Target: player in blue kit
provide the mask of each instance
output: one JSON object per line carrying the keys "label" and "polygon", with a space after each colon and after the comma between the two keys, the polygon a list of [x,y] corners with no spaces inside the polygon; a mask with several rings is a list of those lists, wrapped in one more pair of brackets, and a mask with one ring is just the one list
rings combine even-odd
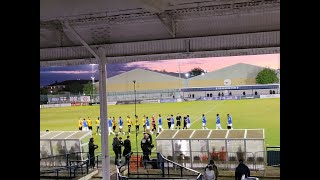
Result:
{"label": "player in blue kit", "polygon": [[216,129],[222,129],[219,115],[218,113],[216,116]]}
{"label": "player in blue kit", "polygon": [[159,114],[158,123],[158,129],[157,136],[162,130],[162,122],[163,124],[161,114]]}
{"label": "player in blue kit", "polygon": [[202,118],[202,129],[208,129],[206,126],[207,121],[205,116],[203,113]]}
{"label": "player in blue kit", "polygon": [[232,126],[232,117],[228,114],[227,113],[228,124],[227,128],[229,129],[233,129]]}

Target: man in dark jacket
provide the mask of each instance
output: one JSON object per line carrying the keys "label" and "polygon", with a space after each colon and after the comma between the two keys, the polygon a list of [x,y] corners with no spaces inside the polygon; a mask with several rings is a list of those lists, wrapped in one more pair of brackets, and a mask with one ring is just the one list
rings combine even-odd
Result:
{"label": "man in dark jacket", "polygon": [[237,167],[235,171],[235,180],[241,180],[241,179],[244,174],[245,178],[246,178],[250,176],[250,171],[248,167],[244,164],[242,159],[239,160],[239,165]]}
{"label": "man in dark jacket", "polygon": [[120,149],[121,145],[119,139],[118,140],[118,135],[117,133],[115,137],[114,137],[112,145],[114,153],[115,153],[115,164],[118,165],[119,165],[118,163],[119,155],[119,151],[121,151]]}
{"label": "man in dark jacket", "polygon": [[89,157],[90,167],[94,168],[95,166],[95,155],[94,153],[95,149],[99,148],[98,147],[98,145],[95,145],[94,142],[94,138],[90,138],[89,145]]}
{"label": "man in dark jacket", "polygon": [[143,139],[141,141],[141,148],[143,152],[143,159],[145,167],[147,163],[147,162],[144,161],[150,161],[149,154],[150,156],[151,142],[149,135],[146,133],[145,132]]}
{"label": "man in dark jacket", "polygon": [[124,140],[124,146],[123,155],[125,158],[125,163],[127,164],[130,158],[131,157],[127,155],[131,152],[131,146],[130,135],[129,137],[128,135],[126,140]]}

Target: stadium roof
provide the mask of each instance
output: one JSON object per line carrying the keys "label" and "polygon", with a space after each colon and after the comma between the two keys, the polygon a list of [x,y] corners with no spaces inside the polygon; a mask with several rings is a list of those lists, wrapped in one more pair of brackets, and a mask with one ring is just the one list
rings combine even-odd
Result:
{"label": "stadium roof", "polygon": [[209,72],[203,75],[197,76],[190,78],[190,80],[205,79],[211,79],[209,80],[216,79],[243,78],[255,78],[258,73],[264,68],[262,67],[253,65],[242,63],[238,63],[215,71]]}
{"label": "stadium roof", "polygon": [[208,57],[263,54],[280,53],[280,0],[264,0],[260,1],[244,0],[210,0],[93,0],[40,0],[40,66],[47,66],[91,64],[97,64],[101,58],[107,63],[123,63],[136,61],[195,58]]}
{"label": "stadium roof", "polygon": [[108,78],[108,83],[124,83],[133,82],[133,80],[136,80],[138,82],[164,82],[177,81],[181,80],[181,78],[153,71],[142,69],[135,69],[130,71]]}

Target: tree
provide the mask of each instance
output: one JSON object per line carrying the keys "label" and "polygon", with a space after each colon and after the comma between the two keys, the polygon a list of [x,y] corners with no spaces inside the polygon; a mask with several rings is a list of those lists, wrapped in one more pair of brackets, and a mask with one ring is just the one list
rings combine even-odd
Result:
{"label": "tree", "polygon": [[83,89],[83,93],[85,94],[89,94],[87,95],[91,94],[92,94],[92,93],[94,89],[93,90],[93,86],[92,82],[88,82],[88,83],[84,85]]}
{"label": "tree", "polygon": [[83,85],[80,84],[80,82],[74,82],[72,83],[65,88],[65,90],[70,92],[71,93],[75,93],[73,94],[80,93],[82,94],[83,89]]}
{"label": "tree", "polygon": [[45,88],[40,88],[40,95],[47,95],[48,94],[48,90]]}
{"label": "tree", "polygon": [[190,76],[192,77],[200,75],[205,72],[204,70],[199,67],[195,67],[197,68],[193,68],[190,72]]}
{"label": "tree", "polygon": [[259,72],[256,77],[256,83],[259,84],[268,84],[277,83],[279,82],[279,78],[277,76],[276,70],[274,70],[269,68],[265,68]]}

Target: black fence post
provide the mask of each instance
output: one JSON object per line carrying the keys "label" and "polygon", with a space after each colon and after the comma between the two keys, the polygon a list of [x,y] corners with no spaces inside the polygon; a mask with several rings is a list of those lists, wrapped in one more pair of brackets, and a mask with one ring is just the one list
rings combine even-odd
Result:
{"label": "black fence post", "polygon": [[181,174],[180,174],[182,178],[183,170],[182,165],[181,167],[180,165]]}
{"label": "black fence post", "polygon": [[169,169],[169,161],[167,161],[168,173],[168,178],[170,176]]}

